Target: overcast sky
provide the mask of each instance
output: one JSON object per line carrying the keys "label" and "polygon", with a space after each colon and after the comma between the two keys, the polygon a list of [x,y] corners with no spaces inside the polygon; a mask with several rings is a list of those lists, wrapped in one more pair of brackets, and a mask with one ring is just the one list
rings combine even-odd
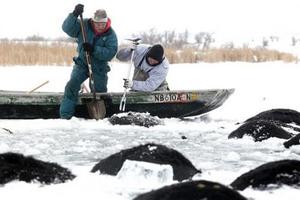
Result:
{"label": "overcast sky", "polygon": [[159,31],[162,30],[175,30],[181,33],[186,29],[193,33],[201,32],[202,31],[220,33],[227,37],[257,35],[278,35],[286,34],[291,35],[300,33],[300,0],[126,0],[108,0],[104,1],[98,0],[86,0],[82,1],[70,0],[2,0],[0,16],[0,37],[17,38],[23,38],[34,34],[46,37],[54,38],[67,35],[61,29],[61,25],[67,14],[73,11],[74,7],[77,3],[84,3],[85,7],[84,17],[91,17],[94,11],[99,8],[105,8],[109,16],[112,20],[112,25],[116,31],[120,39],[130,36],[133,33],[137,33],[154,28]]}

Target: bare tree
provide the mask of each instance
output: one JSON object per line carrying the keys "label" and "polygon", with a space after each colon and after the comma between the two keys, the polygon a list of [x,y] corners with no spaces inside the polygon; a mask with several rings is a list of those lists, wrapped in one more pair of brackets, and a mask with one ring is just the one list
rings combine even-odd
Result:
{"label": "bare tree", "polygon": [[269,46],[269,40],[267,38],[263,38],[262,43],[263,48],[265,48]]}
{"label": "bare tree", "polygon": [[174,30],[172,31],[166,31],[164,32],[162,40],[163,40],[163,45],[166,47],[171,47],[173,45],[176,38],[176,34]]}
{"label": "bare tree", "polygon": [[155,29],[153,28],[150,29],[150,30],[146,32],[142,32],[138,35],[133,34],[132,36],[135,37],[140,37],[144,44],[145,43],[150,44],[161,43],[162,41],[162,34],[157,33]]}
{"label": "bare tree", "polygon": [[189,33],[188,30],[186,30],[182,33],[179,33],[177,38],[175,42],[174,43],[174,47],[177,48],[183,48],[184,45],[188,44]]}
{"label": "bare tree", "polygon": [[196,34],[194,38],[196,42],[196,43],[198,46],[199,49],[203,44],[204,42],[204,38],[206,34],[205,32],[200,32]]}
{"label": "bare tree", "polygon": [[278,42],[279,41],[279,37],[277,36],[270,36],[271,43],[272,42]]}
{"label": "bare tree", "polygon": [[194,40],[195,38],[196,43],[198,44],[198,48],[200,48],[202,46],[203,51],[205,49],[209,49],[212,42],[213,44],[214,40],[212,36],[214,34],[212,33],[204,32],[200,32],[196,34]]}
{"label": "bare tree", "polygon": [[45,41],[47,40],[43,37],[38,35],[34,35],[26,37],[25,41],[26,40],[27,41]]}
{"label": "bare tree", "polygon": [[296,46],[297,44],[300,40],[300,39],[297,39],[297,38],[293,36],[292,39],[292,46]]}
{"label": "bare tree", "polygon": [[235,42],[231,41],[229,42],[228,42],[222,45],[221,47],[227,49],[234,49],[235,48],[234,43]]}

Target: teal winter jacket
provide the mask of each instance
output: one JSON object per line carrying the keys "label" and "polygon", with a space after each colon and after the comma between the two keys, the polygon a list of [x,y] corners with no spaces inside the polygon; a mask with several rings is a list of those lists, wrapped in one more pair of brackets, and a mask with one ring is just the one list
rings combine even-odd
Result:
{"label": "teal winter jacket", "polygon": [[[87,38],[87,42],[94,45],[94,50],[91,56],[92,69],[99,72],[107,73],[110,69],[108,63],[114,57],[117,52],[118,48],[118,44],[117,37],[114,31],[111,27],[104,33],[97,37],[93,30],[92,25],[91,19],[83,19],[84,24]],[[81,30],[80,23],[79,19],[70,13],[63,23],[62,27],[63,31],[71,37],[77,39],[78,46],[77,48],[78,56],[73,58],[74,62],[78,65],[83,66],[87,66],[85,55],[82,44],[83,44],[83,38]]]}

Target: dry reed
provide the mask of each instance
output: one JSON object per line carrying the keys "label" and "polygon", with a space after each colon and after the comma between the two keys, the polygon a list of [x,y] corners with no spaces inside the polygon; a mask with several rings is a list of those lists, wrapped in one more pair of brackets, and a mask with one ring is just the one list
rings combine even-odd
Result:
{"label": "dry reed", "polygon": [[[60,42],[28,42],[6,41],[0,41],[0,66],[25,65],[65,65],[72,65],[72,59],[76,54],[76,43]],[[290,62],[295,62],[299,59],[291,54],[263,48],[252,49],[248,48],[217,48],[205,50],[200,50],[191,47],[178,50],[173,48],[165,48],[166,56],[171,63],[186,63],[209,62],[224,62],[228,61],[255,62],[279,61]]]}
{"label": "dry reed", "polygon": [[76,49],[75,45],[71,43],[59,42],[27,42],[5,41],[0,41],[0,66],[23,65],[71,65],[72,61],[72,57],[76,55]]}
{"label": "dry reed", "polygon": [[166,49],[166,55],[171,63],[185,63],[208,62],[212,63],[215,62],[233,62],[237,61],[244,62],[263,62],[274,61],[293,62],[297,62],[298,58],[290,53],[280,52],[276,50],[270,50],[262,48],[253,49],[247,48],[234,48],[230,49],[226,48],[217,48],[205,50],[199,50],[192,48],[186,48],[177,52],[173,49]]}

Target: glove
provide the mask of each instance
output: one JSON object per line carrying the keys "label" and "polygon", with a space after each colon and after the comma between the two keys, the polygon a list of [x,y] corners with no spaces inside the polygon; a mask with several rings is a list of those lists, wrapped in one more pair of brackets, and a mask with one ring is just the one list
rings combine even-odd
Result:
{"label": "glove", "polygon": [[133,43],[130,45],[130,49],[133,51],[136,49],[138,44],[137,43]]}
{"label": "glove", "polygon": [[133,81],[132,81],[128,79],[122,79],[124,80],[124,84],[123,87],[127,89],[130,88],[132,88],[133,84]]}
{"label": "glove", "polygon": [[83,47],[84,51],[89,52],[87,53],[92,53],[94,50],[93,44],[92,46],[90,43],[86,42],[84,44],[83,42]]}
{"label": "glove", "polygon": [[140,43],[140,41],[141,39],[137,37],[136,38],[128,39],[127,40],[131,42],[130,46],[129,47],[132,51],[135,50]]}
{"label": "glove", "polygon": [[84,5],[81,4],[77,4],[74,9],[73,14],[76,18],[77,17],[83,13],[84,9]]}

